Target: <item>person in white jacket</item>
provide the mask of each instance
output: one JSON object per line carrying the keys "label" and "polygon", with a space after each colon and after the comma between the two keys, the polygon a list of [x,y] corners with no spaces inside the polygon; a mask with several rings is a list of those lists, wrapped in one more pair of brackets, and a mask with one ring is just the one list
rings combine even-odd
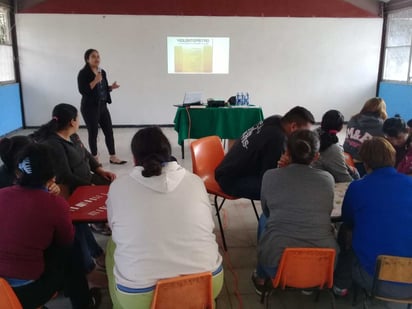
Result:
{"label": "person in white jacket", "polygon": [[209,271],[213,273],[213,291],[215,299],[220,292],[223,282],[222,260],[213,231],[214,226],[209,199],[202,180],[179,165],[171,155],[170,143],[159,127],[148,127],[137,132],[133,138],[131,145],[135,166],[129,174],[114,181],[110,187],[107,203],[109,224],[112,231],[112,237],[107,246],[106,265],[109,282],[109,288],[114,308],[150,308],[156,282],[161,279]]}

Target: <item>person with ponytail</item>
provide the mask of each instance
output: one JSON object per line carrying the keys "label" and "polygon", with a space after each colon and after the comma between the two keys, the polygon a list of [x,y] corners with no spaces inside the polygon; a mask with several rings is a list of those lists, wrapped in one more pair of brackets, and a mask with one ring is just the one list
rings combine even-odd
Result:
{"label": "person with ponytail", "polygon": [[[45,145],[30,143],[22,150],[16,163],[17,179],[17,185],[0,189],[0,277],[5,278],[12,287],[23,308],[39,308],[52,298],[55,292],[62,288],[65,277],[65,270],[68,261],[67,256],[74,238],[74,232],[69,211],[69,206],[63,198],[49,193],[47,188],[54,180],[53,158],[49,148]],[[12,142],[27,144],[27,140],[14,138]]]}
{"label": "person with ponytail", "polygon": [[252,276],[252,280],[258,293],[265,292],[265,282],[275,276],[281,256],[286,247],[301,247],[338,248],[330,223],[330,216],[333,208],[334,192],[334,180],[330,173],[319,169],[312,168],[310,164],[319,157],[320,140],[317,133],[309,130],[297,130],[289,138],[287,144],[287,154],[291,163],[285,167],[268,170],[263,177],[261,199],[263,213],[259,221],[258,236],[258,265]]}
{"label": "person with ponytail", "polygon": [[338,143],[339,141],[337,134],[341,131],[344,123],[344,116],[338,110],[330,110],[323,115],[321,125],[317,130],[320,140],[320,157],[311,166],[327,171],[333,176],[336,183],[343,182],[350,182],[355,179],[359,179],[359,175],[356,170],[357,169],[351,167],[346,164],[343,149]]}
{"label": "person with ponytail", "polygon": [[222,258],[219,253],[218,246],[213,232],[214,226],[209,199],[202,180],[197,176],[181,167],[172,156],[170,143],[159,127],[149,127],[139,130],[133,137],[131,145],[135,166],[129,174],[114,181],[110,187],[107,203],[109,224],[112,229],[112,237],[107,244],[106,267],[109,280],[109,289],[114,309],[125,308],[133,308],[146,309],[150,308],[154,290],[157,280],[195,273],[210,271],[213,275],[213,297],[216,298],[222,288],[223,280]]}
{"label": "person with ponytail", "polygon": [[112,124],[111,116],[106,104],[112,104],[110,92],[120,87],[115,81],[111,86],[108,83],[106,71],[100,68],[100,56],[98,51],[94,49],[88,49],[84,55],[85,66],[80,71],[77,78],[79,91],[82,96],[81,103],[81,112],[87,127],[89,144],[90,150],[95,159],[98,160],[97,138],[98,133],[99,124],[105,136],[106,145],[109,152],[111,164],[124,164],[128,162],[118,159],[115,152],[115,145]]}
{"label": "person with ponytail", "polygon": [[[77,110],[73,105],[62,103],[55,106],[52,113],[52,119],[31,135],[38,142],[48,144],[53,150],[54,159],[56,174],[56,182],[68,189],[70,195],[78,186],[87,185],[107,185],[116,178],[116,175],[108,171],[104,170],[101,166],[86,149],[82,143],[77,133],[79,126],[79,119]],[[98,267],[104,267],[105,256],[104,251],[97,243],[88,225],[79,223],[75,225],[76,229],[76,239],[80,244],[83,255],[83,260],[84,272],[88,274],[88,278],[95,286],[104,287],[107,283],[106,277],[102,272],[98,271]],[[109,234],[109,230],[102,224],[93,226],[95,230],[100,232],[105,235]]]}
{"label": "person with ponytail", "polygon": [[96,185],[107,185],[116,178],[115,174],[105,170],[86,149],[77,134],[79,127],[79,122],[78,111],[73,105],[62,103],[55,106],[52,112],[52,119],[31,135],[34,140],[50,145],[54,151],[56,175],[56,179],[57,183],[67,186],[70,194],[79,186],[95,184]]}

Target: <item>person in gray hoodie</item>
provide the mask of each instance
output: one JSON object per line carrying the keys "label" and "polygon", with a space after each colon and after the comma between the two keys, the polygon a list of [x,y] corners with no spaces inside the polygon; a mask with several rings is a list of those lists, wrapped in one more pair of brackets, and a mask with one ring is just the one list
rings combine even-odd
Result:
{"label": "person in gray hoodie", "polygon": [[360,157],[359,152],[360,147],[364,141],[371,139],[376,136],[384,137],[382,126],[387,117],[385,101],[382,98],[376,97],[366,101],[360,112],[352,117],[347,124],[346,137],[343,145],[344,151],[352,156],[360,176],[363,176],[366,172]]}

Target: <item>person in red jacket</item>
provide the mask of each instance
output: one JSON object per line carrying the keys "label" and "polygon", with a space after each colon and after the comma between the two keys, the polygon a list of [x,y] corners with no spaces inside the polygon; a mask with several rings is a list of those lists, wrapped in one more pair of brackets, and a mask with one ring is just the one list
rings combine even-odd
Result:
{"label": "person in red jacket", "polygon": [[18,160],[17,177],[17,185],[0,189],[0,276],[7,280],[13,289],[24,308],[37,308],[46,303],[56,291],[60,290],[63,286],[68,253],[74,238],[74,230],[69,212],[69,206],[63,198],[49,193],[47,188],[54,180],[53,160],[48,147],[40,144],[31,144],[22,150]]}

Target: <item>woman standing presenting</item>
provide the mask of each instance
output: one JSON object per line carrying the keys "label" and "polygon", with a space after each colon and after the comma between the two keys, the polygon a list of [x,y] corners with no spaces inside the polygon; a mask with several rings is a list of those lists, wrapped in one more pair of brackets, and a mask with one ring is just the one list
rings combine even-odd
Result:
{"label": "woman standing presenting", "polygon": [[100,63],[100,57],[98,51],[94,49],[88,49],[84,55],[85,65],[78,75],[78,87],[79,91],[82,96],[81,105],[81,112],[87,127],[90,151],[95,158],[98,159],[97,143],[98,125],[100,125],[105,136],[105,142],[110,155],[110,163],[115,164],[125,164],[126,162],[118,158],[115,153],[115,146],[111,118],[110,113],[107,107],[107,103],[112,103],[111,99],[110,92],[120,87],[115,81],[112,85],[108,84],[106,72],[99,67]]}

